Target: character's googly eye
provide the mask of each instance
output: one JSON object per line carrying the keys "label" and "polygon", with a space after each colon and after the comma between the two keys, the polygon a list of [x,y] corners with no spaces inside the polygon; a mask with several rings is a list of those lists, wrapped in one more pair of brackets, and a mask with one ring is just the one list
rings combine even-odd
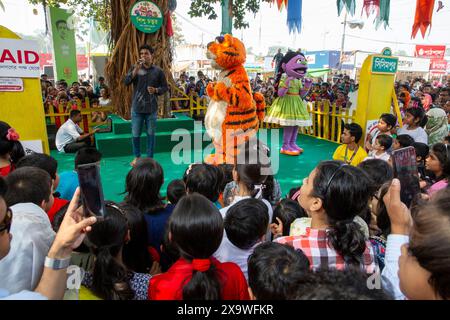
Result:
{"label": "character's googly eye", "polygon": [[216,42],[221,44],[222,43],[226,40],[225,39],[223,36],[220,36],[216,37]]}

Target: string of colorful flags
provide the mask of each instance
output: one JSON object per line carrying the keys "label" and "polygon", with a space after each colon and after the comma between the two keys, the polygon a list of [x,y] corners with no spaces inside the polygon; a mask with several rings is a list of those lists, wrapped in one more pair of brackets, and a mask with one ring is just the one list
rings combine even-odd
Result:
{"label": "string of colorful flags", "polygon": [[[423,39],[429,27],[431,32],[432,19],[434,11],[435,0],[416,0],[416,7],[414,23],[413,22],[411,38],[415,38],[420,29]],[[363,5],[361,15],[365,13],[368,18],[371,14],[375,14],[374,24],[377,30],[381,25],[385,29],[389,26],[390,8],[390,0],[363,0]],[[302,0],[272,0],[272,3],[276,3],[277,8],[281,12],[285,7],[287,11],[287,23],[290,33],[295,32],[300,33],[302,24]],[[338,16],[340,16],[344,8],[349,15],[354,16],[356,12],[356,0],[336,0]],[[438,7],[436,12],[438,12],[444,7],[442,1],[438,1]]]}

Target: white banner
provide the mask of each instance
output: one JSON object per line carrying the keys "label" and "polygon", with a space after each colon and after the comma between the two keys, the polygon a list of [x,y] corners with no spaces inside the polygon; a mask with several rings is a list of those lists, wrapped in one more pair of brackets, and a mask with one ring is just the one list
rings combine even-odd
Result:
{"label": "white banner", "polygon": [[40,76],[39,51],[37,42],[30,40],[23,40],[0,38],[0,77],[9,77],[32,78],[39,78]]}
{"label": "white banner", "polygon": [[0,76],[0,92],[22,92],[23,90],[23,80],[20,78],[1,78]]}
{"label": "white banner", "polygon": [[309,65],[310,64],[315,64],[316,62],[316,54],[306,54],[305,57]]}
{"label": "white banner", "polygon": [[28,140],[26,141],[20,141],[23,147],[26,154],[27,155],[28,155],[34,152],[35,153],[43,153],[43,151],[42,140]]}
{"label": "white banner", "polygon": [[430,67],[430,59],[424,58],[409,57],[403,56],[399,56],[398,67],[398,71],[420,72],[428,72]]}
{"label": "white banner", "polygon": [[356,55],[355,59],[355,63],[354,67],[360,69],[361,69],[363,64],[365,60],[371,53],[365,52],[357,51],[355,55]]}

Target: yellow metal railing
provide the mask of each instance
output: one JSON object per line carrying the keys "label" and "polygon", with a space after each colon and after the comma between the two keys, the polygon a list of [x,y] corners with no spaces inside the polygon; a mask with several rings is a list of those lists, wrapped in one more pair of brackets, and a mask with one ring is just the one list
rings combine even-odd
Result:
{"label": "yellow metal railing", "polygon": [[[355,118],[355,110],[351,115],[348,108],[340,108],[334,104],[331,105],[328,100],[317,102],[311,102],[307,103],[307,109],[310,115],[312,122],[312,126],[308,127],[301,127],[299,131],[300,133],[331,141],[340,143],[340,138],[343,124],[353,122]],[[205,115],[207,107],[207,99],[203,98],[188,96],[183,91],[176,87],[172,87],[177,96],[170,98],[172,113],[188,113],[192,117],[200,117]],[[92,116],[94,112],[113,113],[113,107],[109,107],[91,108],[89,99],[87,97],[83,105],[80,101],[77,106],[83,116],[83,120],[80,125],[85,132],[91,131],[94,126],[99,126],[107,122],[92,122]],[[67,107],[65,110],[63,106],[55,106],[52,104],[47,104],[46,109],[46,117],[51,124],[55,124],[58,128],[68,119],[70,111]],[[260,128],[280,128],[280,126],[263,122]],[[185,106],[183,108],[175,109],[173,108],[181,103]]]}
{"label": "yellow metal railing", "polygon": [[[176,86],[170,85],[172,90],[172,94],[176,96],[171,98],[170,99],[172,109],[171,112],[174,113],[189,113],[190,117],[205,115],[207,107],[207,100],[206,96],[202,98],[190,96],[186,94],[186,93]],[[175,108],[181,102],[184,106],[184,108]]]}
{"label": "yellow metal railing", "polygon": [[[332,106],[328,100],[318,102],[311,102],[307,103],[307,109],[310,115],[312,122],[312,126],[308,127],[301,127],[299,131],[300,133],[331,141],[340,143],[343,124],[354,122],[355,116],[355,110],[350,115],[350,110],[345,108],[340,108],[334,104]],[[280,128],[280,126],[263,122],[262,128]]]}
{"label": "yellow metal railing", "polygon": [[[81,113],[83,120],[80,125],[84,132],[91,132],[93,127],[103,125],[107,123],[106,121],[93,122],[93,114],[98,113],[106,113],[104,114],[112,113],[113,109],[112,107],[104,107],[92,108],[90,104],[90,100],[86,98],[83,104],[80,100],[75,107],[82,112]],[[45,107],[45,116],[48,124],[55,124],[58,129],[68,118],[70,114],[70,110],[73,108],[73,104],[65,105],[53,105],[52,103],[48,103]]]}

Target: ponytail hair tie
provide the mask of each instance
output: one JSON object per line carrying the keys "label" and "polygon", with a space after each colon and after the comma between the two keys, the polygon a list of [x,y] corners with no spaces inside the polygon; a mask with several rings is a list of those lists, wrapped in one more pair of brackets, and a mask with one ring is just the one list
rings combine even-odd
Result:
{"label": "ponytail hair tie", "polygon": [[194,166],[202,163],[191,163],[188,168],[185,174],[186,174],[187,177],[191,172]]}
{"label": "ponytail hair tie", "polygon": [[267,187],[263,184],[259,184],[254,186],[254,190],[258,191],[256,195],[255,194],[255,199],[259,199],[262,198],[262,194],[263,190]]}
{"label": "ponytail hair tie", "polygon": [[193,259],[192,262],[192,266],[195,271],[204,272],[205,272],[210,269],[211,264],[211,260],[209,259]]}
{"label": "ponytail hair tie", "polygon": [[10,141],[18,141],[20,137],[18,133],[16,132],[14,128],[9,128],[6,136],[6,139]]}

